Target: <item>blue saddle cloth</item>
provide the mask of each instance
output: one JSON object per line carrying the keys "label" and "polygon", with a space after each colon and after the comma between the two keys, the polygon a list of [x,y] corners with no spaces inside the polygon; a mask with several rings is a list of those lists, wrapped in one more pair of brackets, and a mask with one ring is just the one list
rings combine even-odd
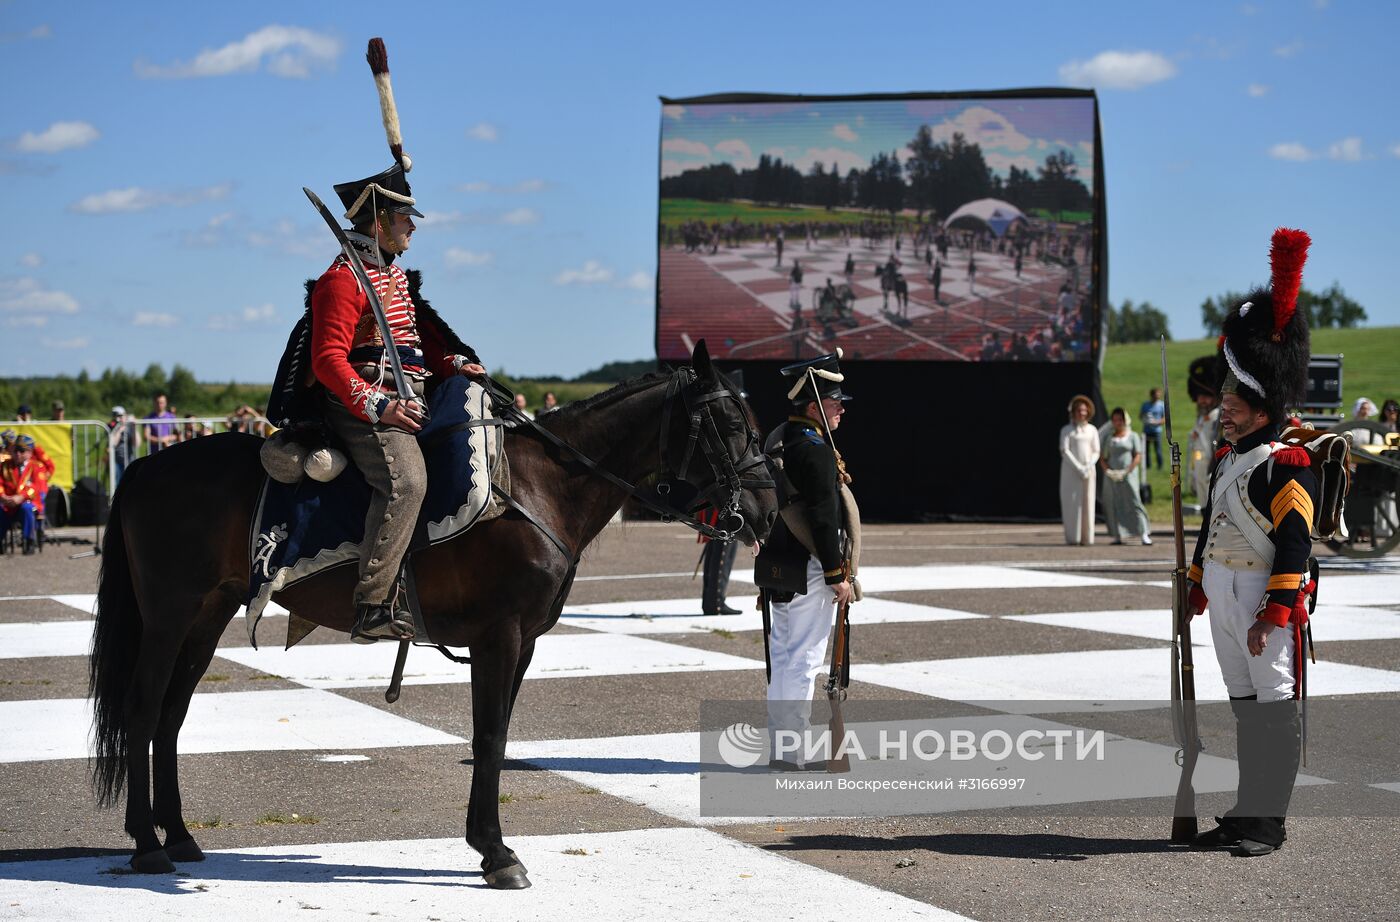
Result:
{"label": "blue saddle cloth", "polygon": [[[259,500],[250,541],[252,563],[247,604],[249,638],[255,642],[256,622],[274,593],[326,569],[358,559],[371,492],[361,472],[352,462],[333,480],[325,484],[307,477],[292,485],[266,478]],[[472,525],[489,506],[492,475],[500,454],[500,431],[496,423],[478,424],[492,418],[490,401],[483,387],[459,375],[442,382],[429,396],[430,420],[417,435],[428,473],[428,486],[409,553],[449,538]]]}

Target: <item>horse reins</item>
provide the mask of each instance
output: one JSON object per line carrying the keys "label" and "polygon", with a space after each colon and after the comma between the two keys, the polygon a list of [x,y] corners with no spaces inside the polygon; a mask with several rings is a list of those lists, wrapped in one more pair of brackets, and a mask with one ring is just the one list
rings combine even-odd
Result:
{"label": "horse reins", "polygon": [[[702,491],[687,512],[692,512],[705,505],[720,506],[709,498],[728,490],[728,497],[715,526],[687,517],[677,518],[676,509],[652,500],[642,489],[612,473],[517,409],[511,400],[505,408],[504,414],[532,430],[579,462],[590,472],[608,481],[668,522],[677,521],[709,538],[726,542],[734,539],[744,524],[740,504],[743,490],[775,487],[775,480],[744,478],[745,474],[768,463],[758,448],[758,434],[750,428],[744,449],[737,460],[731,457],[715,421],[711,404],[720,399],[740,400],[726,384],[697,393],[697,377],[692,368],[684,367],[675,372],[668,383],[662,414],[660,448],[662,471],[683,480],[698,446],[709,464],[714,482]],[[690,420],[688,436],[679,469],[673,473],[668,464],[668,443],[672,408],[679,399]],[[553,531],[505,492],[496,489],[508,506],[521,514],[573,560],[578,558]],[[655,488],[663,496],[670,493],[670,482],[664,481]],[[717,528],[735,519],[739,522],[732,528]],[[491,381],[501,393],[506,389]]]}

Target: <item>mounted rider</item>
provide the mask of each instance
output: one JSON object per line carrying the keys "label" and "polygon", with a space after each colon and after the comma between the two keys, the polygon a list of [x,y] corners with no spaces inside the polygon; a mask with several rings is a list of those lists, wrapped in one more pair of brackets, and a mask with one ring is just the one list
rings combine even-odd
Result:
{"label": "mounted rider", "polygon": [[372,39],[368,57],[379,93],[384,125],[395,162],[379,174],[334,186],[353,229],[346,233],[376,292],[411,394],[397,393],[389,373],[391,361],[374,308],[343,251],[317,280],[307,283],[307,312],[294,329],[269,402],[268,415],[276,424],[303,431],[317,429],[346,452],[372,490],[361,547],[352,639],[361,643],[413,637],[412,618],[402,591],[401,570],[428,484],[423,457],[415,436],[424,422],[425,390],[434,382],[455,374],[479,376],[485,373],[476,352],[462,342],[419,294],[420,275],[395,263],[409,247],[419,212],[406,176],[413,163],[403,152],[383,41]]}

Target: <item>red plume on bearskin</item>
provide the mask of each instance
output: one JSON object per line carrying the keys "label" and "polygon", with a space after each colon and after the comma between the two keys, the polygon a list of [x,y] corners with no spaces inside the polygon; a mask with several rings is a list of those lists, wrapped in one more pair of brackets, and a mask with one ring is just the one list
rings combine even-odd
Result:
{"label": "red plume on bearskin", "polygon": [[1279,227],[1273,234],[1270,256],[1272,271],[1271,288],[1274,312],[1275,332],[1281,333],[1294,313],[1301,284],[1301,273],[1311,241],[1309,235],[1304,231]]}

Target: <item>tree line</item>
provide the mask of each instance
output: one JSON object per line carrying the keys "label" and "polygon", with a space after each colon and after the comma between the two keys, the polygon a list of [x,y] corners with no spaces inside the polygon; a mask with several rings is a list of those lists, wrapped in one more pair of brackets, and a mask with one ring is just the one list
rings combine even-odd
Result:
{"label": "tree line", "polygon": [[[1320,292],[1313,292],[1306,288],[1300,288],[1297,304],[1299,309],[1306,312],[1311,328],[1351,328],[1362,325],[1367,319],[1367,313],[1363,306],[1345,294],[1339,283],[1334,281],[1330,287]],[[1222,328],[1224,318],[1234,307],[1245,300],[1246,294],[1228,291],[1216,297],[1206,299],[1201,306],[1202,324],[1211,335],[1217,335]]]}
{"label": "tree line", "polygon": [[241,405],[264,406],[269,393],[269,385],[230,382],[225,385],[200,383],[190,369],[177,364],[168,374],[160,364],[151,363],[142,374],[122,368],[108,368],[94,378],[85,369],[74,376],[60,376],[0,379],[0,418],[12,418],[21,403],[32,407],[36,420],[48,419],[53,401],[63,401],[68,419],[107,419],[113,406],[123,406],[131,415],[142,416],[152,407],[156,392],[166,393],[170,405],[183,415],[191,413],[201,417],[225,416]]}
{"label": "tree line", "polygon": [[690,198],[712,201],[743,199],[774,205],[806,205],[826,208],[851,207],[894,213],[913,208],[919,215],[946,216],[968,201],[990,197],[999,198],[1028,212],[1039,208],[1056,215],[1066,211],[1089,211],[1093,205],[1090,190],[1078,176],[1078,166],[1072,152],[1062,149],[1048,155],[1034,173],[1013,165],[1004,179],[987,166],[980,144],[968,141],[962,133],[955,133],[950,141],[935,141],[929,126],[923,125],[908,146],[912,155],[902,161],[897,152],[875,154],[866,169],[851,168],[842,176],[839,165],[815,162],[805,174],[780,157],[764,153],[754,168],[739,170],[729,163],[710,164],[661,180],[662,198]]}

